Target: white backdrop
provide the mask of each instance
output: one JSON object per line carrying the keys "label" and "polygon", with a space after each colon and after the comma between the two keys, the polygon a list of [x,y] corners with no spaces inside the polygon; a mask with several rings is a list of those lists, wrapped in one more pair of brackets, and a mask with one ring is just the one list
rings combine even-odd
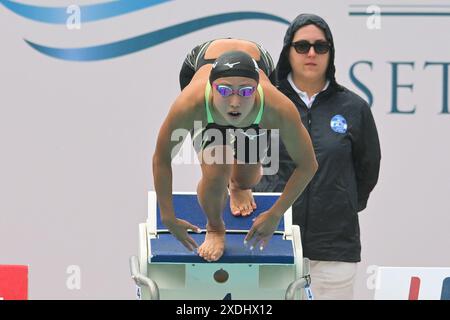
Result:
{"label": "white backdrop", "polygon": [[[210,26],[134,53],[110,59],[87,62],[68,61],[47,56],[30,47],[24,39],[50,47],[64,48],[96,46],[130,38],[187,21],[222,13],[251,11],[267,13],[291,21],[300,13],[317,13],[329,23],[335,37],[337,81],[369,99],[352,78],[349,71],[354,64],[354,76],[369,89],[373,97],[372,110],[378,127],[382,151],[382,162],[379,182],[360,217],[363,253],[357,277],[356,298],[373,299],[373,265],[436,267],[450,267],[450,208],[448,201],[450,186],[450,113],[443,113],[443,66],[424,66],[426,62],[450,62],[450,44],[447,33],[450,29],[450,15],[383,15],[368,29],[367,20],[375,18],[348,14],[357,11],[365,12],[366,8],[356,1],[205,1],[187,1],[175,0],[119,16],[81,24],[81,29],[69,30],[65,24],[49,24],[22,17],[0,4],[0,147],[0,264],[30,264],[30,299],[134,299],[134,286],[129,276],[128,257],[137,253],[138,223],[146,219],[146,193],[153,188],[151,161],[158,131],[171,103],[179,92],[178,73],[185,55],[195,45],[209,39],[228,36],[253,40],[264,45],[277,62],[287,24],[260,19],[236,21]],[[436,0],[431,7],[426,1],[412,1],[399,7],[390,6],[388,1],[379,1],[380,12],[450,12],[448,2]],[[174,166],[174,189],[178,191],[194,191],[201,172],[195,164]],[[67,272],[69,266],[79,266],[81,273],[81,289],[71,289],[67,284],[71,274]],[[19,2],[43,6],[55,6],[55,2],[47,0]],[[396,91],[398,111],[415,111],[411,113],[392,112]],[[397,84],[413,87],[395,87],[393,75],[397,64]],[[78,5],[94,4],[102,1],[77,1]],[[58,1],[58,6],[71,5],[74,1]]]}

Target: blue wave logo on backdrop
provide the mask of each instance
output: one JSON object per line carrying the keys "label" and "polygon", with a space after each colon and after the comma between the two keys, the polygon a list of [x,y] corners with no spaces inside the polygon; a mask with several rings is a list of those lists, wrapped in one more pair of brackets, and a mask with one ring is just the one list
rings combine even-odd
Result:
{"label": "blue wave logo on backdrop", "polygon": [[[172,0],[119,0],[116,1],[98,4],[79,6],[81,12],[83,13],[80,18],[82,23],[91,22],[105,19],[129,13],[164,3]],[[8,0],[0,0],[0,3],[13,12],[25,18],[45,23],[54,24],[66,24],[67,18],[67,7],[49,7],[24,4]]]}
{"label": "blue wave logo on backdrop", "polygon": [[[242,20],[249,20],[253,19],[273,21],[289,25],[289,21],[275,15],[258,12],[231,12],[204,17],[174,25],[138,36],[115,42],[96,46],[77,48],[57,48],[35,43],[25,39],[26,43],[36,50],[48,56],[64,60],[75,61],[92,61],[109,59],[122,56],[143,50],[162,43],[205,28],[224,23]],[[91,22],[110,18],[140,10],[171,1],[173,0],[145,0],[135,1],[119,0],[111,2],[90,5],[80,6],[80,22]],[[11,11],[25,18],[43,23],[56,24],[66,24],[68,16],[66,7],[47,7],[23,4],[7,0],[0,0],[3,5]]]}
{"label": "blue wave logo on backdrop", "polygon": [[359,4],[351,4],[349,14],[351,16],[373,16],[375,13],[380,16],[395,17],[446,17],[450,16],[450,5],[446,4],[407,4],[404,3],[400,4],[381,4],[377,5]]}

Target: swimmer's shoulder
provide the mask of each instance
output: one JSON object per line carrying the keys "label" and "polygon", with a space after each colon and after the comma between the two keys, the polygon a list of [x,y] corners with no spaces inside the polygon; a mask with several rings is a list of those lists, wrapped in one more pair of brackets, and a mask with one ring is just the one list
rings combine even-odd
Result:
{"label": "swimmer's shoulder", "polygon": [[268,81],[261,81],[261,85],[263,89],[264,95],[264,112],[263,117],[261,122],[261,126],[269,129],[274,128],[272,129],[278,128],[282,125],[284,120],[297,116],[298,112],[293,102]]}

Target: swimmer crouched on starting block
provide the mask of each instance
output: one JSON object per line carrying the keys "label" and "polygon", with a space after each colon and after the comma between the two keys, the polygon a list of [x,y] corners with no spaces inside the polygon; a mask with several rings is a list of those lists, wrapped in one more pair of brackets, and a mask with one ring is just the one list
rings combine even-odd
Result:
{"label": "swimmer crouched on starting block", "polygon": [[[270,209],[262,213],[256,218],[244,241],[252,247],[263,249],[267,244],[285,212],[303,191],[314,175],[318,167],[310,138],[293,103],[273,86],[268,77],[263,62],[267,61],[268,53],[255,43],[248,41],[233,39],[220,39],[198,46],[187,57],[192,63],[186,60],[183,69],[187,66],[194,68],[190,79],[171,107],[160,129],[153,159],[154,184],[163,224],[190,251],[197,249],[198,254],[207,261],[216,261],[224,254],[226,229],[221,215],[226,204],[229,188],[231,210],[234,215],[248,215],[257,207],[250,189],[260,181],[262,171],[259,153],[254,162],[248,161],[250,151],[256,151],[248,146],[249,138],[244,147],[236,142],[237,131],[247,136],[246,132],[252,129],[257,138],[264,137],[258,132],[269,129],[277,130],[289,154],[296,166],[282,194]],[[181,129],[191,133],[194,147],[200,160],[202,176],[197,188],[198,201],[207,218],[206,236],[204,242],[199,246],[189,234],[188,230],[199,232],[199,228],[185,220],[176,218],[172,198],[172,175],[171,160],[176,154],[175,150],[180,140],[172,141],[172,133]]]}

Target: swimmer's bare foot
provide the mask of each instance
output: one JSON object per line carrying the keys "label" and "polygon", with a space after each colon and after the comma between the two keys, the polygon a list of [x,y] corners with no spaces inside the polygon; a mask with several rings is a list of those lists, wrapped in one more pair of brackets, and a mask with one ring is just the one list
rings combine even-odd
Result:
{"label": "swimmer's bare foot", "polygon": [[225,246],[225,236],[226,232],[224,226],[216,228],[211,227],[207,225],[207,230],[204,242],[199,246],[198,251],[199,256],[210,262],[219,260],[223,254]]}
{"label": "swimmer's bare foot", "polygon": [[251,189],[241,189],[234,186],[231,181],[229,186],[230,196],[230,207],[231,211],[234,216],[240,216],[238,215],[246,216],[250,215],[256,208],[256,203],[255,203]]}

